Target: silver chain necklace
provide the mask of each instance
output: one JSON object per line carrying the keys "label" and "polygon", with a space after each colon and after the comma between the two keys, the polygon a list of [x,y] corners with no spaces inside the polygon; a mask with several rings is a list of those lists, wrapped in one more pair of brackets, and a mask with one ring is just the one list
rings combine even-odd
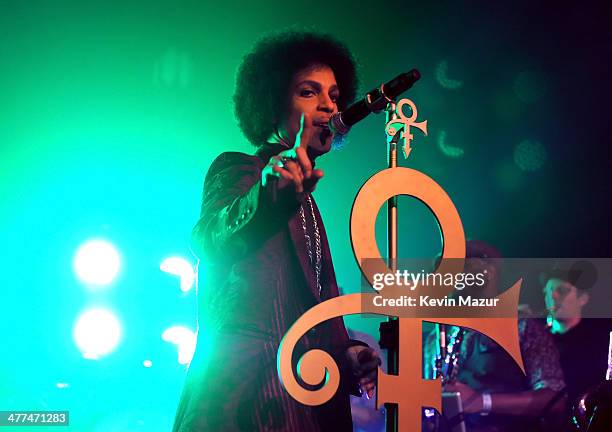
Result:
{"label": "silver chain necklace", "polygon": [[314,267],[317,287],[320,298],[322,290],[320,281],[321,267],[321,244],[320,233],[313,206],[312,200],[310,194],[308,194],[307,199],[314,226],[314,235],[315,245],[314,258],[313,255],[312,240],[307,230],[305,214],[303,205],[301,205],[299,211],[303,229],[307,244],[308,254],[311,265]]}

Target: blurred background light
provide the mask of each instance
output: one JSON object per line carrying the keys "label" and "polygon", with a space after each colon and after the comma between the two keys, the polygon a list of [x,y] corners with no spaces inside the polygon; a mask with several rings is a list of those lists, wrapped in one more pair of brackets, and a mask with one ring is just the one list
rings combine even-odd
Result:
{"label": "blurred background light", "polygon": [[178,362],[181,364],[188,364],[191,360],[195,351],[196,337],[194,332],[189,328],[182,326],[172,326],[164,331],[161,336],[164,341],[177,345],[178,351]]}
{"label": "blurred background light", "polygon": [[171,87],[176,87],[185,88],[189,86],[193,80],[194,70],[193,61],[189,53],[180,51],[173,47],[169,47],[165,52],[162,57],[155,65],[153,75],[153,82],[156,84]]}
{"label": "blurred background light", "polygon": [[519,190],[524,183],[525,174],[510,160],[506,160],[501,162],[497,165],[495,175],[496,175],[497,183],[503,191],[514,191]]}
{"label": "blurred background light", "polygon": [[147,368],[148,368],[152,367],[152,363],[153,364],[151,360],[144,360],[143,362],[143,366]]}
{"label": "blurred background light", "polygon": [[193,287],[195,278],[195,271],[191,263],[180,257],[169,257],[162,261],[160,268],[161,271],[180,277],[180,287],[183,292],[187,292]]}
{"label": "blurred background light", "polygon": [[447,134],[445,130],[441,130],[438,135],[437,142],[438,147],[443,154],[448,157],[454,159],[462,157],[464,154],[464,149],[459,147],[448,145],[446,142],[446,138]]}
{"label": "blurred background light", "polygon": [[75,343],[81,352],[84,358],[96,360],[112,352],[117,346],[121,338],[122,331],[120,323],[117,317],[110,311],[103,309],[91,309],[81,314],[74,327],[73,335]]}
{"label": "blurred background light", "polygon": [[514,81],[514,92],[518,99],[526,103],[533,103],[541,99],[546,92],[547,87],[546,82],[546,77],[542,72],[535,70],[528,70],[518,73]]}
{"label": "blurred background light", "polygon": [[437,82],[445,89],[457,89],[463,87],[463,82],[459,80],[449,78],[447,75],[448,67],[448,61],[444,60],[438,63],[435,70],[435,74]]}
{"label": "blurred background light", "polygon": [[544,164],[547,158],[547,153],[546,149],[539,141],[533,140],[524,140],[515,147],[513,155],[514,161],[521,170],[531,172],[539,170]]}
{"label": "blurred background light", "polygon": [[74,260],[74,270],[80,280],[92,286],[104,286],[109,284],[116,278],[121,266],[121,261],[120,256],[116,248],[109,241],[98,239],[94,239],[86,242],[80,246],[76,253]]}

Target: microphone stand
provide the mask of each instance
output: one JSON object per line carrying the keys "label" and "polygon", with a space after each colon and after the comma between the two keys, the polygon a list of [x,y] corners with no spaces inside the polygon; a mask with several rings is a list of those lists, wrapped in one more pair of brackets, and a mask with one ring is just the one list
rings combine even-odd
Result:
{"label": "microphone stand", "polygon": [[[388,149],[387,161],[389,168],[397,168],[398,141],[403,137],[406,144],[402,151],[407,158],[411,151],[409,143],[412,138],[409,128],[414,126],[420,129],[426,134],[427,128],[427,122],[415,123],[416,115],[416,106],[410,101],[403,98],[398,105],[394,99],[389,98],[381,91],[383,100],[372,101],[371,105],[378,106],[386,101],[386,126]],[[386,322],[382,322],[379,329],[380,335],[379,347],[387,350],[387,374],[399,375],[399,319],[395,317],[389,317]],[[398,196],[394,196],[387,200],[387,242],[388,264],[391,271],[395,273],[398,268],[398,229],[397,225],[398,217]],[[385,403],[386,413],[386,432],[398,432],[398,405],[391,403]],[[403,122],[405,116],[398,114],[398,108],[401,112],[405,103],[412,108],[412,117],[409,119],[410,123],[406,123],[396,129],[391,123],[397,121]]]}
{"label": "microphone stand", "polygon": [[[397,269],[397,196],[393,196],[387,202],[387,241],[388,263],[390,268],[394,273]],[[391,343],[386,346],[387,352],[387,374],[398,374],[399,363],[398,352],[399,340],[398,317],[389,317],[386,323],[381,323],[381,343],[382,341],[382,332],[389,332],[393,335]],[[398,413],[396,404],[386,404],[386,432],[397,431],[398,427]],[[388,152],[387,156],[388,168],[397,168],[397,142],[400,134],[396,132],[395,136],[388,140]],[[397,119],[396,104],[393,100],[387,104],[386,111],[386,124],[393,120]]]}

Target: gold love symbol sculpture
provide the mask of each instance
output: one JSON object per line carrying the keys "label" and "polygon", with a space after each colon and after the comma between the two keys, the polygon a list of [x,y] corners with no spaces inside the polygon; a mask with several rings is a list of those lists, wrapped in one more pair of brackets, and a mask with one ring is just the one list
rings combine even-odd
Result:
{"label": "gold love symbol sculpture", "polygon": [[[398,427],[400,431],[418,431],[421,427],[421,409],[424,405],[441,411],[441,380],[423,380],[422,375],[422,321],[439,322],[471,328],[488,336],[506,350],[524,371],[519,345],[517,321],[518,300],[521,282],[519,281],[499,296],[495,309],[476,313],[466,307],[455,308],[451,314],[443,307],[416,307],[404,308],[375,306],[373,298],[381,293],[365,293],[345,295],[325,301],[312,308],[296,321],[284,337],[278,352],[278,372],[283,385],[293,398],[306,405],[320,405],[329,400],[337,391],[340,381],[339,369],[332,357],[322,350],[314,349],[305,353],[298,364],[299,373],[304,382],[311,385],[322,385],[317,391],[302,388],[293,373],[291,359],[293,350],[300,338],[310,329],[322,322],[338,316],[365,313],[399,317],[399,368],[397,375],[386,374],[379,367],[377,407],[385,403],[398,404]],[[375,223],[378,210],[389,198],[399,195],[412,196],[424,203],[436,217],[441,230],[443,244],[442,261],[436,272],[457,273],[462,271],[465,257],[465,237],[460,217],[449,196],[433,179],[414,169],[397,167],[384,170],[374,175],[363,185],[354,202],[351,218],[351,237],[354,253],[365,279],[372,285],[375,273],[392,273],[378,250],[375,237]],[[444,298],[454,287],[432,287],[431,297]],[[401,293],[404,288],[397,286],[387,286],[380,291],[386,295]]]}
{"label": "gold love symbol sculpture", "polygon": [[[410,143],[414,137],[411,132],[411,127],[415,127],[421,130],[427,136],[427,121],[416,122],[418,113],[415,103],[409,99],[401,99],[396,108],[397,118],[388,122],[385,128],[386,132],[389,137],[394,137],[399,131],[401,134],[400,136],[403,140],[403,146],[402,146],[404,157],[408,158],[412,150]],[[404,112],[404,108],[406,105],[410,107],[411,111],[411,116],[407,118]]]}

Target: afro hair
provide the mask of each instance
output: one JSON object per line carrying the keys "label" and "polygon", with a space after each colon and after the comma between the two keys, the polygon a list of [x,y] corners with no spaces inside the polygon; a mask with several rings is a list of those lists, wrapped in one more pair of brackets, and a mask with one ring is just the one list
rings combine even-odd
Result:
{"label": "afro hair", "polygon": [[341,93],[337,102],[339,111],[345,109],[354,99],[357,91],[358,83],[355,60],[345,45],[329,35],[310,31],[284,30],[264,37],[256,42],[252,50],[244,56],[237,72],[235,92],[233,98],[235,115],[244,134],[253,145],[260,146],[273,134],[285,111],[290,84],[295,74],[303,69],[316,65],[325,65],[332,68]]}

